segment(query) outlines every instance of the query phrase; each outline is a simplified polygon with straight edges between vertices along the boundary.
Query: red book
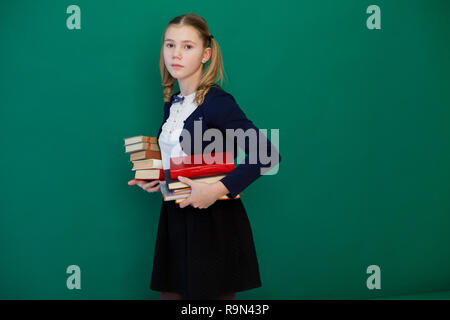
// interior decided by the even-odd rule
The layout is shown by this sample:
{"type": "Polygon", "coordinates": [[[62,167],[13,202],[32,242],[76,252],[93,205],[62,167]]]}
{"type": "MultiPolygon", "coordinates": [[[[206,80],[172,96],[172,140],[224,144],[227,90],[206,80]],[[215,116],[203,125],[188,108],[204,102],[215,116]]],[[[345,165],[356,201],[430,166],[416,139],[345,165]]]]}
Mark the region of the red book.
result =
{"type": "Polygon", "coordinates": [[[235,167],[233,158],[231,152],[219,152],[217,153],[192,155],[188,156],[174,157],[170,158],[170,175],[172,179],[177,179],[178,176],[188,177],[186,178],[201,177],[223,174],[231,172],[235,167]]]}

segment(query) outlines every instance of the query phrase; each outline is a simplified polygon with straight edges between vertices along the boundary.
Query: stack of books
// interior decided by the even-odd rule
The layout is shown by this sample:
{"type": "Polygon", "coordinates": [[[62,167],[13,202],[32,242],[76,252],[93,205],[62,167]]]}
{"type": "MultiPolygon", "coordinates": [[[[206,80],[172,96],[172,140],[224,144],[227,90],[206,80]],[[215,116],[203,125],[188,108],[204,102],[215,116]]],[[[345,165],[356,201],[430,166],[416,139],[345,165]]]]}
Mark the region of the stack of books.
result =
{"type": "MultiPolygon", "coordinates": [[[[177,204],[190,196],[191,190],[190,186],[178,180],[178,176],[182,176],[198,182],[210,183],[214,183],[220,180],[235,168],[234,161],[231,153],[227,152],[195,155],[170,158],[170,169],[163,170],[161,152],[156,137],[142,136],[133,136],[135,137],[124,138],[125,152],[130,155],[130,160],[133,164],[132,170],[135,171],[134,179],[145,180],[160,180],[160,188],[164,201],[170,201],[174,200],[177,204]]],[[[225,194],[217,200],[226,200],[231,199],[225,194]]],[[[234,199],[239,199],[241,194],[240,192],[234,199]]]]}
{"type": "MultiPolygon", "coordinates": [[[[222,152],[220,153],[202,154],[196,155],[173,157],[170,160],[170,170],[164,170],[165,181],[159,183],[163,197],[165,201],[176,200],[176,204],[189,196],[191,192],[190,186],[178,180],[178,176],[189,178],[190,180],[207,183],[215,183],[225,177],[227,173],[231,172],[235,167],[231,152],[222,152]]],[[[226,200],[231,199],[225,194],[217,200],[226,200]]],[[[240,193],[234,199],[240,198],[240,193]]]]}
{"type": "Polygon", "coordinates": [[[135,137],[124,138],[125,150],[130,156],[130,160],[133,164],[132,170],[135,171],[135,179],[148,180],[165,180],[160,149],[156,137],[140,136],[133,136],[135,137]]]}

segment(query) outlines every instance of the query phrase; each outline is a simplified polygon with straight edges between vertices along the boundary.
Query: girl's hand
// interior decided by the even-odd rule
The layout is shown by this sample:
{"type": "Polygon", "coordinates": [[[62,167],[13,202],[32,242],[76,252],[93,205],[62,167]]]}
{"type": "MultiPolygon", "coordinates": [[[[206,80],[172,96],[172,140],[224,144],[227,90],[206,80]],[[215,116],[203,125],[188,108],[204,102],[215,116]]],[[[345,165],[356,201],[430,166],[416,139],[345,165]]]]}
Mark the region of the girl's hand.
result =
{"type": "Polygon", "coordinates": [[[151,180],[149,183],[149,180],[133,179],[135,180],[130,180],[128,183],[128,185],[137,185],[148,192],[156,192],[160,190],[160,187],[159,180],[151,180]]]}
{"type": "Polygon", "coordinates": [[[179,181],[188,184],[191,188],[191,192],[190,196],[180,203],[180,208],[183,208],[191,204],[194,208],[206,209],[215,202],[219,198],[223,195],[229,192],[227,188],[219,181],[215,183],[211,184],[206,183],[202,182],[197,182],[193,180],[184,177],[178,176],[179,181]]]}

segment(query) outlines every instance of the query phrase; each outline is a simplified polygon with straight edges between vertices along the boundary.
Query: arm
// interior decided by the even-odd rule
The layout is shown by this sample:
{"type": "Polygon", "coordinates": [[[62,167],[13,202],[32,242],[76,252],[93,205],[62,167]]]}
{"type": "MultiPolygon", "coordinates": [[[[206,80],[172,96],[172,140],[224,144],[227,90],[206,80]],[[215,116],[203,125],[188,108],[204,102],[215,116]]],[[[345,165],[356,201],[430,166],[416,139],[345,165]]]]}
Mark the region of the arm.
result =
{"type": "MultiPolygon", "coordinates": [[[[243,149],[246,155],[244,161],[236,166],[235,169],[220,180],[225,188],[220,187],[224,193],[228,190],[227,196],[233,198],[241,192],[254,181],[262,175],[262,168],[267,171],[276,166],[281,160],[281,156],[277,149],[257,127],[247,118],[245,114],[238,105],[232,95],[222,92],[211,101],[206,111],[210,125],[217,128],[231,141],[233,146],[238,146],[243,149]],[[275,160],[265,164],[262,161],[260,152],[275,160]],[[227,133],[225,129],[232,129],[237,130],[234,135],[227,133]],[[250,145],[249,141],[256,142],[256,145],[250,145]],[[253,139],[247,139],[246,137],[251,137],[253,132],[253,139]],[[267,150],[259,150],[264,146],[267,150]]],[[[234,153],[234,158],[238,155],[234,153]]]]}

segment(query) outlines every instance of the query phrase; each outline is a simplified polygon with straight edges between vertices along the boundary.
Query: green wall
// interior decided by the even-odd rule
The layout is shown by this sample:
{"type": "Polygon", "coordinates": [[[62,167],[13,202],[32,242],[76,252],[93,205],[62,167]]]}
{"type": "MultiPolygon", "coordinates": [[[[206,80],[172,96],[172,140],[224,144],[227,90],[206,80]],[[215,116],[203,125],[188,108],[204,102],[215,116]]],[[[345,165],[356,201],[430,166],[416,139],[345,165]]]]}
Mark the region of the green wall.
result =
{"type": "Polygon", "coordinates": [[[284,156],[277,175],[261,177],[244,191],[243,199],[252,227],[264,286],[237,294],[238,299],[367,299],[450,290],[450,62],[450,2],[445,0],[423,1],[344,0],[264,1],[177,1],[169,3],[158,1],[19,1],[0,1],[0,135],[2,150],[0,169],[0,299],[159,299],[159,293],[149,289],[161,197],[126,183],[133,178],[129,156],[124,153],[123,138],[136,135],[156,135],[164,113],[158,65],[162,33],[168,22],[177,15],[194,12],[205,17],[222,50],[227,78],[224,87],[259,128],[280,130],[280,153],[284,156]],[[81,31],[66,28],[67,7],[73,3],[81,7],[81,31]],[[381,8],[381,30],[368,30],[366,8],[374,3],[381,8]],[[81,267],[81,290],[68,290],[66,284],[68,265],[81,267]],[[366,285],[368,265],[378,265],[381,270],[381,289],[369,290],[366,285]]]}

